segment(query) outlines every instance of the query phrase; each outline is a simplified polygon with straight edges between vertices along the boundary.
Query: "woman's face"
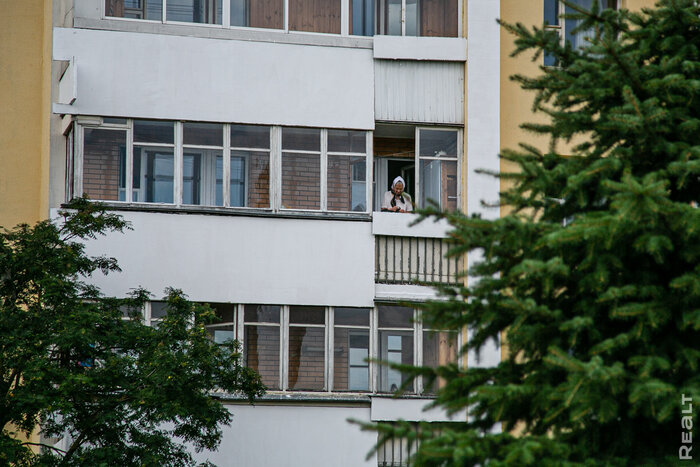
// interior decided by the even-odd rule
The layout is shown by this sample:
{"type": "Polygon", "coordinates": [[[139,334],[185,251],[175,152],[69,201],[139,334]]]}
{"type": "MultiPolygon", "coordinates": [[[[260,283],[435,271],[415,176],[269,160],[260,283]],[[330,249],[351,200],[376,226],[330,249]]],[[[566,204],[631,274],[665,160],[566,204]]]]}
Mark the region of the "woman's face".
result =
{"type": "Polygon", "coordinates": [[[397,182],[394,186],[394,193],[397,195],[401,195],[402,192],[404,187],[402,183],[401,182],[397,182]]]}

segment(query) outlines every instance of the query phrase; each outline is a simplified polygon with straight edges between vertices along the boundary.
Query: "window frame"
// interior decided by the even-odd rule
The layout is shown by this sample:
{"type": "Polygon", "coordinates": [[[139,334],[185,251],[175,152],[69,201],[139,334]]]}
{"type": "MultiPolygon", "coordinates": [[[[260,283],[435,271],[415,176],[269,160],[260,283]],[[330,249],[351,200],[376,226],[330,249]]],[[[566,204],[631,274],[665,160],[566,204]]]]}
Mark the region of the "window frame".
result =
{"type": "MultiPolygon", "coordinates": [[[[327,152],[328,129],[319,129],[321,137],[321,152],[297,150],[282,151],[282,128],[311,128],[271,125],[249,125],[268,127],[270,141],[269,148],[231,147],[231,126],[248,125],[239,123],[221,123],[223,134],[223,146],[183,144],[184,124],[194,122],[179,120],[126,119],[126,123],[104,123],[103,117],[77,117],[73,128],[73,171],[66,174],[66,183],[72,183],[73,191],[66,191],[66,202],[70,201],[72,196],[83,193],[84,129],[91,129],[126,131],[126,144],[125,171],[126,183],[124,200],[95,200],[105,202],[146,207],[157,205],[177,208],[224,208],[228,210],[251,211],[261,211],[282,214],[300,212],[328,215],[368,214],[372,213],[370,204],[372,184],[368,182],[372,175],[372,132],[367,130],[349,130],[363,132],[365,136],[365,153],[353,153],[327,152]],[[173,149],[173,203],[138,201],[134,201],[133,171],[134,155],[134,146],[160,148],[168,147],[173,149]],[[282,162],[283,152],[320,154],[320,174],[318,182],[320,196],[319,209],[282,208],[282,162]],[[365,158],[365,211],[351,211],[331,210],[327,208],[328,201],[327,159],[329,154],[365,158]],[[215,196],[212,204],[184,204],[184,157],[187,150],[216,152],[220,150],[223,158],[223,206],[217,206],[215,196]],[[268,189],[268,207],[250,207],[247,190],[250,186],[250,154],[237,156],[237,152],[260,153],[267,153],[269,174],[268,189]],[[173,123],[174,127],[174,143],[134,142],[134,120],[144,120],[173,123]],[[243,206],[230,206],[231,178],[231,159],[233,153],[235,157],[245,157],[245,172],[244,189],[246,196],[243,206]]],[[[353,174],[351,174],[349,184],[353,183],[353,174]]],[[[350,186],[349,197],[353,194],[350,186]]],[[[212,183],[216,185],[216,175],[212,183]]]]}
{"type": "MultiPolygon", "coordinates": [[[[562,15],[566,14],[566,6],[562,0],[549,0],[554,5],[558,6],[556,17],[557,24],[552,24],[546,23],[546,18],[544,18],[544,12],[545,6],[548,0],[544,0],[543,5],[543,29],[546,31],[556,31],[559,37],[559,42],[561,46],[564,46],[567,40],[567,35],[566,20],[562,18],[562,15]]],[[[548,55],[547,53],[542,53],[543,66],[548,67],[559,67],[558,63],[555,59],[554,64],[548,65],[546,64],[548,55]]],[[[606,1],[614,1],[615,3],[614,9],[619,10],[622,6],[622,0],[590,0],[593,1],[597,1],[601,2],[606,1]]]]}
{"type": "MultiPolygon", "coordinates": [[[[132,18],[113,16],[107,14],[105,0],[100,0],[101,6],[101,15],[102,19],[122,21],[143,21],[151,23],[182,25],[193,25],[205,27],[239,30],[248,30],[262,32],[268,31],[298,34],[341,36],[345,37],[367,37],[371,38],[378,35],[387,35],[377,33],[377,26],[380,20],[376,10],[381,0],[373,0],[374,22],[371,36],[353,35],[350,29],[350,21],[352,5],[352,0],[340,0],[340,34],[306,31],[298,31],[290,29],[289,10],[289,0],[282,0],[283,15],[282,22],[282,28],[267,28],[231,25],[231,0],[222,0],[222,24],[188,22],[171,20],[167,20],[167,6],[168,0],[161,0],[161,20],[132,18]]],[[[463,38],[463,16],[464,0],[457,0],[457,38],[463,38]]],[[[401,0],[402,5],[401,12],[401,35],[395,37],[404,37],[406,28],[405,21],[406,0],[401,0]]],[[[425,37],[417,35],[412,37],[425,37]]]]}
{"type": "MultiPolygon", "coordinates": [[[[273,389],[268,392],[290,394],[360,394],[364,395],[391,394],[390,392],[380,390],[379,374],[385,366],[375,363],[374,359],[380,358],[379,331],[413,332],[413,361],[415,366],[422,366],[424,362],[423,355],[423,332],[435,330],[423,326],[419,309],[412,307],[412,321],[409,327],[402,328],[386,327],[378,328],[379,308],[383,306],[395,306],[395,303],[378,303],[371,307],[325,306],[325,325],[297,324],[289,322],[290,310],[294,305],[269,305],[280,307],[280,323],[268,323],[248,322],[247,325],[280,327],[279,384],[280,389],[273,389]],[[324,352],[324,373],[325,382],[323,390],[295,390],[289,388],[289,327],[305,327],[324,328],[325,343],[324,352]],[[334,386],[335,366],[334,351],[336,327],[349,330],[367,331],[369,339],[368,390],[336,390],[334,386]],[[335,325],[335,312],[337,308],[354,308],[367,310],[369,314],[369,325],[335,325]]],[[[243,362],[247,361],[247,349],[245,339],[244,304],[238,304],[235,310],[234,336],[242,344],[243,362]]],[[[423,378],[416,378],[407,393],[413,396],[434,397],[433,393],[424,393],[423,378]]],[[[459,331],[446,331],[456,333],[457,350],[462,346],[463,333],[459,331]]],[[[462,366],[463,358],[457,354],[457,363],[462,366]]]]}
{"type": "MultiPolygon", "coordinates": [[[[414,207],[426,208],[419,205],[422,198],[423,185],[421,181],[420,174],[421,169],[420,164],[421,160],[457,161],[456,184],[456,204],[458,212],[462,210],[462,181],[463,139],[463,129],[458,128],[431,126],[416,126],[415,131],[415,175],[414,173],[415,180],[414,207]],[[457,153],[455,157],[421,157],[420,152],[420,130],[452,132],[456,132],[456,151],[457,153]]],[[[441,206],[442,210],[446,208],[441,206]]]]}

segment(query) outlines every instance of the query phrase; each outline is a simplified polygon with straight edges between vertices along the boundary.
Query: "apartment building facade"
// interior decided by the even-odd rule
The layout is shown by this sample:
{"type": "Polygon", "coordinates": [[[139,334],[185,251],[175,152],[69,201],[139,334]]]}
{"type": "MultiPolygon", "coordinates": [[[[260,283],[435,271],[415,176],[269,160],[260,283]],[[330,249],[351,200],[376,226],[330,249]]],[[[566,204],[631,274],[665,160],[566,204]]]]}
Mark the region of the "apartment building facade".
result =
{"type": "MultiPolygon", "coordinates": [[[[497,201],[501,182],[476,170],[502,171],[498,150],[531,140],[517,125],[531,119],[530,98],[507,78],[514,73],[536,73],[541,62],[509,58],[513,40],[497,26],[496,19],[540,25],[564,6],[551,0],[61,0],[52,2],[51,58],[50,83],[50,138],[38,160],[46,175],[30,185],[41,187],[42,215],[53,215],[63,203],[81,194],[103,202],[133,224],[133,231],[89,243],[89,253],[115,255],[124,272],[91,279],[108,295],[124,296],[140,285],[155,294],[143,313],[154,324],[165,312],[161,294],[167,286],[182,288],[191,300],[212,304],[222,321],[208,330],[213,340],[239,339],[246,364],[260,372],[269,393],[253,407],[233,394],[219,394],[235,417],[217,452],[196,454],[219,465],[406,465],[407,447],[399,441],[366,458],[378,437],[347,421],[454,420],[439,410],[423,411],[435,389],[417,381],[400,399],[392,396],[406,376],[365,359],[372,358],[419,365],[437,365],[456,359],[457,349],[470,335],[425,329],[415,308],[405,305],[434,298],[435,292],[418,281],[457,283],[457,272],[479,258],[445,259],[448,225],[426,221],[413,226],[414,215],[380,212],[381,199],[396,176],[402,176],[417,208],[433,201],[443,208],[495,218],[500,212],[481,203],[497,201]]],[[[470,367],[498,363],[501,349],[494,345],[477,358],[470,354],[459,362],[470,367]]],[[[572,25],[549,22],[566,39],[572,25]]],[[[649,1],[622,0],[621,6],[635,8],[649,1]]]]}

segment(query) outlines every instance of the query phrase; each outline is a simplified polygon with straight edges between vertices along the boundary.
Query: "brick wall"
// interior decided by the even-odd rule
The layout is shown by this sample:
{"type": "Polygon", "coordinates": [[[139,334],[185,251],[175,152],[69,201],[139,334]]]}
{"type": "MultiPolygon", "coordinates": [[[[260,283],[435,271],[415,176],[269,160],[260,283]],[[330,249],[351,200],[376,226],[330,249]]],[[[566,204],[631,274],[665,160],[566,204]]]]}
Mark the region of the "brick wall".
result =
{"type": "Polygon", "coordinates": [[[291,209],[320,209],[320,155],[312,154],[301,154],[283,153],[282,160],[282,206],[291,209]]]}
{"type": "Polygon", "coordinates": [[[279,389],[280,337],[280,328],[268,326],[257,326],[245,325],[245,344],[246,366],[258,372],[261,376],[263,382],[270,390],[279,389]]]}
{"type": "Polygon", "coordinates": [[[126,140],[126,132],[114,130],[84,129],[83,175],[83,191],[90,199],[115,201],[119,199],[120,159],[125,154],[126,140]]]}
{"type": "Polygon", "coordinates": [[[319,328],[289,326],[289,372],[288,377],[289,389],[296,390],[323,390],[324,386],[325,360],[325,328],[319,328]]]}

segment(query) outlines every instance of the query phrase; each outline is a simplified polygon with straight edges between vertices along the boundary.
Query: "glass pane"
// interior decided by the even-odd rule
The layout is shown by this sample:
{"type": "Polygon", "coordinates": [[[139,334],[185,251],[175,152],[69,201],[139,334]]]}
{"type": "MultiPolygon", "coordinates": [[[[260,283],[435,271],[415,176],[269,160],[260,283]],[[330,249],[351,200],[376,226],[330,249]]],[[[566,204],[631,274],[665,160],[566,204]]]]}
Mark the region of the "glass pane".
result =
{"type": "Polygon", "coordinates": [[[222,24],[222,0],[167,0],[167,20],[209,24],[222,24]]]}
{"type": "Polygon", "coordinates": [[[369,363],[365,361],[369,356],[369,331],[342,328],[336,327],[334,331],[334,368],[333,391],[369,391],[369,363]]]}
{"type": "Polygon", "coordinates": [[[144,147],[134,146],[133,169],[133,189],[132,198],[134,202],[173,203],[174,162],[173,148],[144,147]]]}
{"type": "Polygon", "coordinates": [[[104,117],[103,119],[103,123],[108,124],[114,124],[125,125],[128,121],[124,118],[120,118],[104,117]]]}
{"type": "Polygon", "coordinates": [[[221,206],[220,201],[220,192],[223,188],[220,183],[220,174],[223,167],[220,165],[222,160],[222,151],[212,150],[195,150],[186,148],[183,157],[183,204],[200,205],[216,205],[221,206]]]}
{"type": "Polygon", "coordinates": [[[134,120],[134,142],[154,143],[174,144],[174,122],[164,121],[134,120]]]}
{"type": "Polygon", "coordinates": [[[334,321],[335,325],[367,326],[369,326],[369,309],[365,308],[348,308],[336,307],[334,310],[334,321]]]}
{"type": "MultiPolygon", "coordinates": [[[[445,37],[458,37],[458,7],[457,0],[420,0],[417,13],[420,26],[419,36],[445,37]]],[[[407,10],[407,35],[414,35],[409,33],[409,18],[408,14],[409,10],[407,10]]],[[[407,1],[407,9],[409,5],[407,1]]]]}
{"type": "Polygon", "coordinates": [[[217,155],[215,163],[215,206],[224,206],[223,199],[223,155],[217,155]]]}
{"type": "Polygon", "coordinates": [[[426,130],[420,129],[419,153],[421,157],[457,157],[458,131],[432,130],[426,130]]]}
{"type": "Polygon", "coordinates": [[[545,51],[544,56],[544,66],[557,66],[558,64],[557,60],[555,56],[545,51]]]}
{"type": "Polygon", "coordinates": [[[210,123],[197,123],[185,122],[183,125],[183,143],[187,145],[223,146],[223,125],[210,123]]]}
{"type": "MultiPolygon", "coordinates": [[[[446,331],[442,332],[426,331],[423,334],[423,366],[435,368],[439,366],[443,366],[457,361],[458,342],[457,338],[458,336],[457,332],[450,332],[446,331]]],[[[443,387],[445,383],[443,379],[438,379],[429,387],[424,387],[424,393],[435,393],[437,389],[443,387]]]]}
{"type": "MultiPolygon", "coordinates": [[[[271,390],[279,390],[280,364],[280,327],[258,326],[245,325],[244,353],[247,367],[259,373],[264,384],[271,390]]],[[[248,313],[246,305],[246,315],[248,313]]]]}
{"type": "Polygon", "coordinates": [[[366,137],[367,133],[365,131],[343,130],[328,130],[328,152],[343,152],[366,153],[366,137]]]}
{"type": "MultiPolygon", "coordinates": [[[[573,32],[580,22],[579,20],[568,18],[564,20],[565,38],[571,45],[574,49],[580,48],[588,44],[586,38],[594,36],[594,31],[590,30],[580,31],[576,33],[573,32]]],[[[592,0],[574,0],[571,2],[588,11],[592,8],[592,0]]],[[[576,14],[577,12],[567,5],[565,9],[565,14],[576,14]]]]}
{"type": "Polygon", "coordinates": [[[421,193],[420,206],[427,207],[429,199],[437,203],[440,209],[453,211],[457,209],[457,161],[443,160],[426,160],[422,159],[420,162],[420,173],[421,193]]]}
{"type": "Polygon", "coordinates": [[[126,192],[126,131],[119,131],[84,128],[83,162],[83,191],[90,199],[109,201],[124,201],[126,192]]]}
{"type": "Polygon", "coordinates": [[[222,344],[227,341],[234,340],[234,336],[233,325],[209,325],[205,327],[207,333],[209,337],[214,343],[218,344],[222,344]]]}
{"type": "Polygon", "coordinates": [[[303,154],[283,153],[282,162],[282,207],[289,209],[320,209],[320,155],[312,154],[303,154]]]}
{"type": "Polygon", "coordinates": [[[378,308],[378,319],[380,328],[413,328],[413,308],[400,306],[386,305],[380,305],[378,308]]]}
{"type": "Polygon", "coordinates": [[[282,150],[289,150],[320,151],[320,130],[316,129],[302,128],[282,128],[282,150]]]}
{"type": "Polygon", "coordinates": [[[230,143],[231,147],[244,148],[249,148],[270,149],[270,128],[266,126],[238,125],[231,125],[230,143]]]}
{"type": "Polygon", "coordinates": [[[230,206],[237,207],[269,208],[269,163],[270,157],[268,152],[236,151],[231,151],[230,174],[230,206]]]}
{"type": "Polygon", "coordinates": [[[417,36],[419,31],[418,27],[420,19],[420,16],[418,6],[418,0],[406,0],[405,3],[406,7],[405,14],[405,20],[406,24],[405,33],[406,36],[417,36]]]}
{"type": "Polygon", "coordinates": [[[366,197],[366,164],[365,157],[340,156],[328,155],[328,167],[327,179],[328,187],[328,210],[333,211],[354,211],[363,212],[367,210],[366,197]]]}
{"type": "Polygon", "coordinates": [[[105,0],[105,12],[106,16],[121,17],[135,19],[142,19],[162,21],[162,0],[105,0]]]}
{"type": "Polygon", "coordinates": [[[325,328],[289,327],[289,364],[288,385],[290,390],[323,390],[325,385],[325,328]]]}
{"type": "MultiPolygon", "coordinates": [[[[393,363],[410,365],[414,365],[413,338],[413,331],[379,331],[380,349],[380,359],[393,363]]],[[[379,392],[396,392],[408,378],[408,376],[395,369],[382,365],[379,370],[379,392]]]]}
{"type": "Polygon", "coordinates": [[[340,34],[341,8],[341,0],[289,0],[289,29],[293,31],[306,31],[311,32],[340,34]]]}
{"type": "Polygon", "coordinates": [[[163,301],[151,301],[151,319],[159,319],[165,317],[167,313],[167,302],[163,301]]]}
{"type": "Polygon", "coordinates": [[[559,0],[544,0],[544,20],[546,24],[553,25],[559,25],[559,0]]]}
{"type": "Polygon", "coordinates": [[[284,10],[283,0],[231,0],[231,25],[248,27],[281,29],[283,28],[284,10]]]}
{"type": "Polygon", "coordinates": [[[289,322],[292,324],[325,324],[325,310],[323,307],[301,306],[290,306],[290,313],[289,322]]]}
{"type": "Polygon", "coordinates": [[[375,9],[374,4],[374,0],[351,0],[350,5],[350,30],[352,35],[369,36],[373,36],[374,24],[374,13],[375,9]]]}
{"type": "Polygon", "coordinates": [[[401,16],[402,0],[381,0],[381,4],[379,21],[377,23],[378,34],[397,35],[401,35],[401,16]]]}
{"type": "Polygon", "coordinates": [[[271,323],[280,323],[280,311],[281,307],[276,305],[245,305],[244,312],[244,319],[246,323],[250,322],[271,323]]]}
{"type": "Polygon", "coordinates": [[[230,323],[234,322],[235,309],[235,305],[227,303],[209,303],[209,305],[215,312],[220,321],[217,321],[217,323],[230,323]]]}

